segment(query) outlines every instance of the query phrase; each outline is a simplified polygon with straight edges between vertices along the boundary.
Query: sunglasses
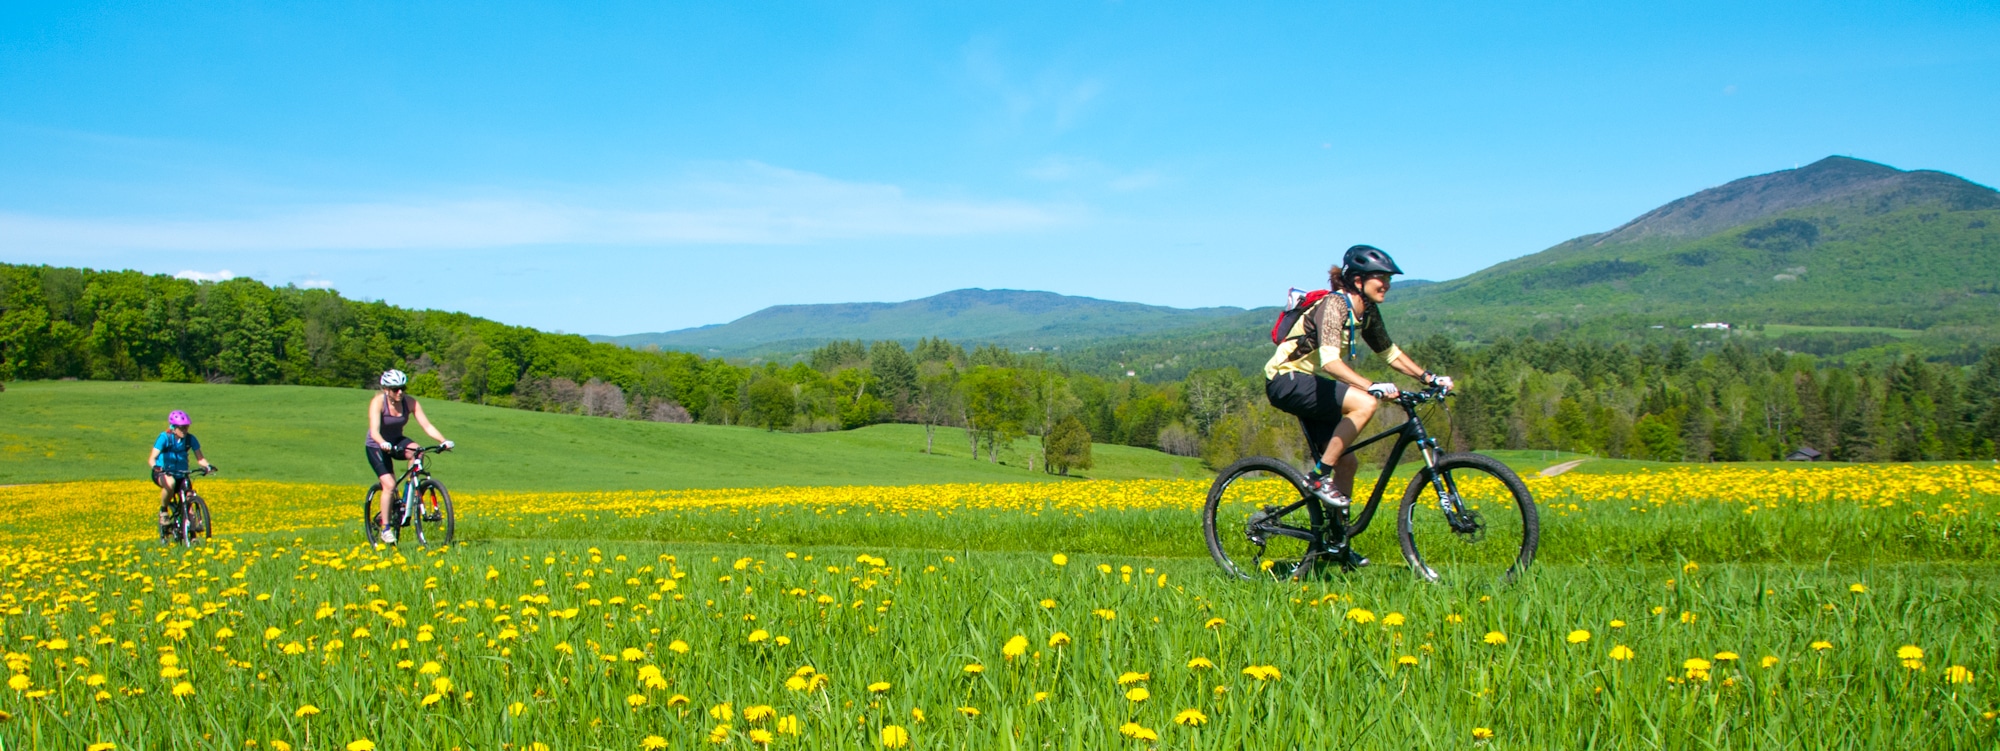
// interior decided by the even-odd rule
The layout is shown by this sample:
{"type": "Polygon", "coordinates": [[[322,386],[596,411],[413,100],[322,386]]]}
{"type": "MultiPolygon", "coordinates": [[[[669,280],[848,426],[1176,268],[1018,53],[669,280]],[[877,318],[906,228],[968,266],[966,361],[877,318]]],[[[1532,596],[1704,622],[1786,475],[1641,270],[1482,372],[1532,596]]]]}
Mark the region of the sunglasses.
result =
{"type": "Polygon", "coordinates": [[[387,391],[395,392],[399,393],[403,392],[406,388],[399,386],[394,386],[390,387],[382,387],[387,391]]]}

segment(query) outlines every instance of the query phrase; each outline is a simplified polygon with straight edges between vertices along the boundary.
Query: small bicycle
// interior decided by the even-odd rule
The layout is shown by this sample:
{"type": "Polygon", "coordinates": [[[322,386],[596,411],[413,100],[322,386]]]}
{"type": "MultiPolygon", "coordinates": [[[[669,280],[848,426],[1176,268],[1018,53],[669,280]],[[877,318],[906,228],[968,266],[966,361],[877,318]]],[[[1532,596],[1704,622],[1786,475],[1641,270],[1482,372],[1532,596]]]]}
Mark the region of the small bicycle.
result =
{"type": "MultiPolygon", "coordinates": [[[[175,479],[175,488],[167,503],[166,519],[160,526],[160,542],[164,545],[178,544],[191,547],[197,542],[212,536],[212,524],[209,510],[205,502],[195,491],[190,478],[197,471],[183,470],[163,470],[162,474],[175,479]]],[[[216,470],[212,466],[198,471],[202,475],[213,474],[216,470]]]]}
{"type": "Polygon", "coordinates": [[[1248,580],[1300,580],[1314,573],[1322,564],[1345,559],[1351,540],[1368,528],[1405,449],[1414,443],[1420,450],[1425,463],[1404,491],[1398,515],[1398,533],[1404,558],[1419,577],[1434,582],[1463,578],[1470,580],[1487,573],[1509,581],[1531,565],[1539,540],[1538,511],[1529,492],[1516,473],[1497,460],[1477,453],[1442,453],[1437,442],[1426,430],[1417,407],[1443,401],[1450,392],[1435,387],[1403,393],[1393,400],[1408,416],[1404,423],[1346,448],[1347,455],[1392,435],[1396,438],[1365,505],[1350,518],[1349,509],[1334,509],[1306,490],[1306,477],[1291,465],[1271,457],[1247,457],[1222,470],[1210,488],[1201,516],[1206,542],[1214,560],[1228,574],[1248,580]]]}
{"type": "MultiPolygon", "coordinates": [[[[449,450],[441,446],[419,447],[416,455],[397,482],[396,495],[391,501],[389,512],[390,524],[397,529],[412,527],[420,544],[450,545],[454,535],[455,521],[450,494],[442,483],[430,475],[424,458],[426,454],[449,450]]],[[[362,505],[363,529],[366,541],[373,545],[381,542],[380,508],[376,501],[381,489],[378,483],[368,488],[362,505]]]]}

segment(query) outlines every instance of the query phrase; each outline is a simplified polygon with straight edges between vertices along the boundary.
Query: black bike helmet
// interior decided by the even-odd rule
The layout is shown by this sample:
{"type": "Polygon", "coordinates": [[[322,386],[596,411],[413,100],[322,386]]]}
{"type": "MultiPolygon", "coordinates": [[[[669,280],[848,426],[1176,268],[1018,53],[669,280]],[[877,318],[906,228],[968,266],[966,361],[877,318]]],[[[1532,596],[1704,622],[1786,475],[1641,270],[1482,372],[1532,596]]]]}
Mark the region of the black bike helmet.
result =
{"type": "Polygon", "coordinates": [[[1387,253],[1370,245],[1356,245],[1349,248],[1345,253],[1342,264],[1342,276],[1349,279],[1368,274],[1388,274],[1399,275],[1404,273],[1387,253]]]}

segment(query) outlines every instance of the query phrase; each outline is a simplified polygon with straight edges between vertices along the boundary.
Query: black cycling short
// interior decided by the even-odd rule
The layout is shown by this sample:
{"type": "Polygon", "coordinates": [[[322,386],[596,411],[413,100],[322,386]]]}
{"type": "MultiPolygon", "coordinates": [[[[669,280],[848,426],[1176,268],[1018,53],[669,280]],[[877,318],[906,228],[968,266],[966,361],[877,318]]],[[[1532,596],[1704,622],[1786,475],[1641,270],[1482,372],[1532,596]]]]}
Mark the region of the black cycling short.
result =
{"type": "Polygon", "coordinates": [[[405,450],[416,447],[415,442],[407,438],[403,438],[396,441],[393,449],[385,451],[372,445],[366,447],[367,459],[376,476],[389,475],[393,477],[396,473],[393,465],[393,461],[404,461],[405,450]]]}
{"type": "Polygon", "coordinates": [[[1321,457],[1343,417],[1342,404],[1351,386],[1346,383],[1297,372],[1286,372],[1267,382],[1266,391],[1267,399],[1272,406],[1296,416],[1308,439],[1310,457],[1316,460],[1321,457]]]}

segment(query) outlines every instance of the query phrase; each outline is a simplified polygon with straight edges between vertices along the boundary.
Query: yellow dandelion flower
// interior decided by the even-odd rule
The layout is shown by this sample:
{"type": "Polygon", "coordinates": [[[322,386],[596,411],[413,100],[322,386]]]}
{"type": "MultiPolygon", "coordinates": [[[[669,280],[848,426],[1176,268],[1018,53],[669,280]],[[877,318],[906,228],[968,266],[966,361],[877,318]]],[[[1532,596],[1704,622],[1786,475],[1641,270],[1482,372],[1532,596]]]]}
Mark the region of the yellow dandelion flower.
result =
{"type": "Polygon", "coordinates": [[[800,721],[796,715],[790,715],[779,719],[775,726],[777,731],[782,734],[797,736],[802,732],[800,721]]]}
{"type": "Polygon", "coordinates": [[[1572,630],[1566,637],[1567,644],[1583,644],[1589,642],[1592,635],[1588,630],[1572,630]]]}
{"type": "Polygon", "coordinates": [[[441,702],[443,697],[438,693],[429,693],[420,699],[420,706],[427,707],[433,706],[441,702]]]}
{"type": "Polygon", "coordinates": [[[1213,617],[1204,622],[1204,629],[1216,629],[1226,624],[1225,620],[1219,617],[1213,617]]]}
{"type": "Polygon", "coordinates": [[[629,707],[636,709],[643,707],[649,702],[648,697],[643,694],[634,693],[627,696],[625,700],[629,707]]]}
{"type": "Polygon", "coordinates": [[[1150,673],[1129,672],[1129,671],[1121,674],[1117,679],[1117,684],[1121,686],[1125,686],[1150,680],[1150,673]]]}
{"type": "Polygon", "coordinates": [[[1003,658],[1009,660],[1024,655],[1028,648],[1028,641],[1024,635],[1015,635],[1006,642],[1002,649],[1003,658]]]}
{"type": "MultiPolygon", "coordinates": [[[[1472,731],[1472,737],[1477,740],[1491,740],[1494,736],[1494,731],[1489,728],[1483,727],[1475,727],[1472,731]]],[[[1689,563],[1688,566],[1692,567],[1694,563],[1689,563]]]]}
{"type": "Polygon", "coordinates": [[[753,705],[744,709],[743,713],[745,721],[754,722],[760,722],[775,716],[775,710],[772,706],[766,705],[753,705]]]}
{"type": "Polygon", "coordinates": [[[1382,618],[1382,624],[1386,627],[1398,627],[1404,625],[1406,621],[1405,616],[1398,612],[1390,612],[1382,618]]]}
{"type": "Polygon", "coordinates": [[[1193,670],[1198,670],[1213,669],[1216,665],[1207,658],[1198,656],[1189,660],[1187,664],[1187,668],[1193,670]]]}
{"type": "Polygon", "coordinates": [[[1174,716],[1173,720],[1175,724],[1186,726],[1198,726],[1207,723],[1209,718],[1197,708],[1189,708],[1181,711],[1174,716]]]}
{"type": "Polygon", "coordinates": [[[1832,649],[1833,645],[1828,641],[1815,641],[1811,643],[1810,648],[1815,651],[1824,651],[1832,649]]]}
{"type": "Polygon", "coordinates": [[[1761,658],[1760,662],[1760,666],[1767,669],[1773,667],[1780,661],[1778,657],[1768,655],[1761,658]]]}
{"type": "Polygon", "coordinates": [[[309,718],[320,713],[321,710],[315,706],[310,704],[305,704],[297,708],[294,713],[295,718],[309,718]]]}
{"type": "Polygon", "coordinates": [[[173,686],[171,690],[171,694],[176,697],[185,697],[194,695],[197,692],[190,682],[182,681],[173,686]]]}
{"type": "Polygon", "coordinates": [[[769,631],[762,629],[755,629],[746,638],[747,643],[759,643],[768,640],[770,637],[769,631]]]}
{"type": "Polygon", "coordinates": [[[1150,697],[1150,693],[1145,687],[1135,687],[1125,692],[1125,697],[1129,701],[1137,703],[1147,701],[1150,697]]]}
{"type": "Polygon", "coordinates": [[[1068,562],[1068,558],[1065,554],[1057,553],[1052,556],[1051,560],[1054,565],[1061,566],[1066,566],[1068,562]]]}
{"type": "Polygon", "coordinates": [[[1610,628],[1619,629],[1626,627],[1626,622],[1615,619],[1608,623],[1610,628]]]}
{"type": "Polygon", "coordinates": [[[668,650],[678,654],[686,654],[690,652],[690,646],[684,641],[676,639],[669,643],[668,650]]]}
{"type": "Polygon", "coordinates": [[[1946,682],[1953,684],[1968,684],[1973,682],[1975,677],[1972,671],[1961,665],[1952,665],[1945,670],[1944,675],[1946,682]]]}
{"type": "Polygon", "coordinates": [[[669,743],[664,737],[657,735],[649,735],[640,742],[640,748],[646,751],[658,751],[669,747],[669,743]]]}
{"type": "Polygon", "coordinates": [[[1048,640],[1048,647],[1060,647],[1068,645],[1072,643],[1071,637],[1065,633],[1060,631],[1052,633],[1048,640]]]}
{"type": "Polygon", "coordinates": [[[1849,586],[1849,591],[1852,593],[1859,594],[1867,592],[1867,587],[1861,583],[1854,583],[1849,586]]]}
{"type": "Polygon", "coordinates": [[[369,739],[357,739],[345,745],[346,751],[375,751],[377,745],[369,739]]]}
{"type": "Polygon", "coordinates": [[[761,746],[768,745],[773,742],[774,737],[771,731],[760,728],[750,729],[747,735],[749,739],[753,744],[761,746]]]}
{"type": "Polygon", "coordinates": [[[724,702],[711,707],[708,712],[713,719],[726,721],[734,718],[735,714],[733,704],[729,702],[724,702]]]}
{"type": "Polygon", "coordinates": [[[1482,639],[1485,644],[1492,645],[1503,645],[1507,643],[1507,636],[1503,633],[1497,630],[1487,632],[1482,639]]]}
{"type": "Polygon", "coordinates": [[[1415,666],[1419,664],[1419,659],[1412,655],[1403,655],[1398,657],[1396,661],[1399,666],[1415,666]]]}
{"type": "Polygon", "coordinates": [[[907,747],[910,743],[910,733],[904,728],[897,725],[884,725],[880,732],[880,743],[883,748],[898,749],[907,747]]]}
{"type": "Polygon", "coordinates": [[[1735,661],[1741,658],[1737,653],[1730,651],[1723,651],[1715,654],[1713,659],[1719,662],[1735,661]]]}
{"type": "Polygon", "coordinates": [[[1119,731],[1124,736],[1137,740],[1153,741],[1159,739],[1156,732],[1137,723],[1129,721],[1120,726],[1119,731]]]}
{"type": "Polygon", "coordinates": [[[114,751],[116,747],[115,743],[109,742],[99,742],[91,744],[86,747],[86,751],[114,751]]]}
{"type": "Polygon", "coordinates": [[[882,682],[878,681],[868,685],[867,690],[872,693],[886,693],[892,688],[892,684],[888,682],[882,682]]]}
{"type": "Polygon", "coordinates": [[[1901,660],[1912,660],[1921,659],[1925,656],[1924,652],[1921,648],[1914,645],[1905,645],[1897,649],[1896,657],[1901,660]]]}
{"type": "Polygon", "coordinates": [[[1041,599],[1038,604],[1045,609],[1054,609],[1057,605],[1056,600],[1049,598],[1041,599]]]}
{"type": "Polygon", "coordinates": [[[982,713],[976,708],[968,706],[962,706],[957,708],[962,715],[969,718],[976,718],[982,713]]]}
{"type": "Polygon", "coordinates": [[[984,672],[984,668],[983,665],[976,663],[964,665],[963,673],[969,675],[977,675],[984,672]]]}
{"type": "Polygon", "coordinates": [[[1633,659],[1635,654],[1630,648],[1621,644],[1613,647],[1610,651],[1609,655],[1612,660],[1617,661],[1627,661],[1633,659]]]}
{"type": "Polygon", "coordinates": [[[1374,613],[1368,610],[1360,608],[1350,608],[1345,615],[1346,619],[1355,623],[1364,625],[1375,621],[1376,617],[1374,613]]]}

